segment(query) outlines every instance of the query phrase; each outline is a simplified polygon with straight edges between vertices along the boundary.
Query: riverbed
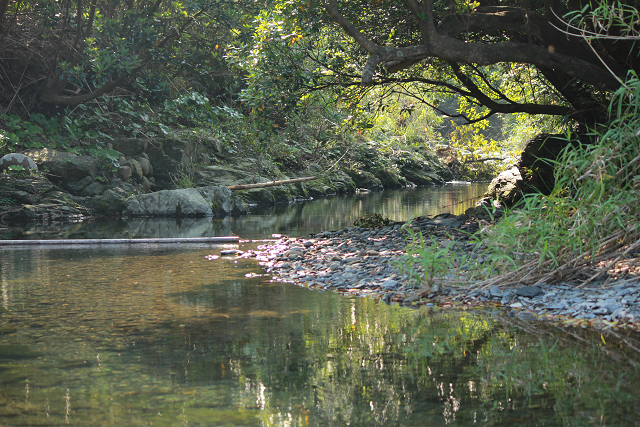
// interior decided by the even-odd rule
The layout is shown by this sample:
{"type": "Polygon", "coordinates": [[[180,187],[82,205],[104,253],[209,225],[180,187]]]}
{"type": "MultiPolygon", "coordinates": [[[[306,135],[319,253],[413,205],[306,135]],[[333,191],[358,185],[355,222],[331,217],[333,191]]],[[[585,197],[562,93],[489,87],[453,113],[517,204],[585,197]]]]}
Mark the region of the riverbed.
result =
{"type": "MultiPolygon", "coordinates": [[[[635,394],[640,358],[617,342],[579,329],[561,329],[548,325],[536,325],[487,311],[452,311],[423,308],[413,310],[371,299],[321,292],[270,280],[255,260],[220,255],[220,251],[238,245],[169,245],[90,247],[7,248],[0,250],[0,425],[141,426],[325,426],[522,425],[526,426],[587,425],[636,425],[639,418],[635,394]]],[[[446,211],[441,205],[460,202],[465,196],[434,202],[417,189],[402,192],[337,198],[281,207],[244,218],[216,220],[175,220],[33,226],[21,230],[22,238],[66,238],[120,236],[158,237],[238,234],[247,241],[269,239],[273,233],[301,235],[326,229],[340,229],[372,209],[398,220],[446,211]],[[424,211],[426,205],[437,205],[432,213],[424,211]]],[[[246,250],[265,242],[244,242],[246,250]]]]}

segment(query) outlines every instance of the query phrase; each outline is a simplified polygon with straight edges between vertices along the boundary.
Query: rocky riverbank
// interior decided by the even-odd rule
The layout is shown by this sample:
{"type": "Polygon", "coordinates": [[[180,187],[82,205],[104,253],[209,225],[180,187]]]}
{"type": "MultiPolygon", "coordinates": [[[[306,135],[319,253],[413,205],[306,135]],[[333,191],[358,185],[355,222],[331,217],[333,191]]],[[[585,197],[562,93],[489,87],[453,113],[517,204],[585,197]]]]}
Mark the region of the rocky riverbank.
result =
{"type": "Polygon", "coordinates": [[[640,330],[640,277],[610,283],[604,288],[601,282],[583,288],[574,283],[564,282],[534,286],[523,285],[503,290],[496,286],[487,290],[476,290],[459,286],[438,286],[417,290],[398,267],[397,262],[406,252],[408,232],[406,227],[434,238],[442,246],[456,245],[456,251],[473,251],[476,245],[468,243],[469,234],[475,232],[484,220],[447,214],[432,218],[417,218],[409,224],[397,223],[374,229],[352,227],[339,231],[326,231],[300,239],[276,236],[277,240],[258,247],[257,251],[245,252],[242,256],[255,257],[275,280],[292,282],[305,287],[322,291],[329,290],[356,296],[380,298],[387,303],[397,303],[407,306],[448,307],[465,309],[474,308],[490,309],[499,314],[527,320],[545,320],[599,328],[627,328],[640,330]]]}
{"type": "MultiPolygon", "coordinates": [[[[260,154],[248,155],[225,150],[216,145],[172,138],[139,139],[129,138],[114,138],[108,145],[109,159],[48,148],[31,149],[22,153],[11,153],[0,157],[0,222],[51,221],[76,221],[92,217],[146,217],[169,216],[179,217],[245,215],[251,206],[283,204],[346,193],[353,193],[360,189],[370,191],[411,186],[442,184],[453,176],[436,155],[416,155],[401,162],[403,166],[378,178],[370,172],[348,168],[332,167],[310,161],[288,167],[260,154]],[[226,187],[250,184],[257,184],[303,177],[317,177],[313,180],[271,187],[253,188],[229,192],[226,187]]],[[[373,149],[372,156],[379,152],[373,149]]]]}

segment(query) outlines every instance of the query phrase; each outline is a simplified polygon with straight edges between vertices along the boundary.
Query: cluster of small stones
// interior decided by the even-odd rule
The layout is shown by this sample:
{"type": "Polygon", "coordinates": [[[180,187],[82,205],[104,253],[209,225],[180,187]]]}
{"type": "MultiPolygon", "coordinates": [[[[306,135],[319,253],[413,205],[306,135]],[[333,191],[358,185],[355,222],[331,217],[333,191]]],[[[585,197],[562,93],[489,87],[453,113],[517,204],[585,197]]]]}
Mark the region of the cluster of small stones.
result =
{"type": "MultiPolygon", "coordinates": [[[[483,221],[444,213],[432,219],[425,217],[414,219],[410,224],[396,223],[375,229],[352,227],[339,231],[326,231],[301,239],[276,236],[277,240],[260,246],[256,250],[235,254],[247,257],[255,257],[274,279],[318,290],[332,290],[353,295],[379,298],[388,303],[396,302],[406,306],[451,307],[461,308],[494,306],[507,315],[525,320],[543,319],[558,320],[577,324],[609,327],[628,326],[638,329],[640,322],[640,280],[620,282],[604,288],[598,283],[582,288],[567,282],[534,286],[521,285],[508,289],[501,289],[497,286],[484,290],[467,289],[463,286],[435,286],[424,292],[417,292],[416,288],[398,268],[396,261],[405,254],[408,237],[408,228],[434,239],[443,247],[453,245],[458,252],[477,250],[476,244],[466,243],[470,234],[477,231],[483,221]]],[[[481,257],[471,253],[470,258],[482,263],[481,257]]]]}

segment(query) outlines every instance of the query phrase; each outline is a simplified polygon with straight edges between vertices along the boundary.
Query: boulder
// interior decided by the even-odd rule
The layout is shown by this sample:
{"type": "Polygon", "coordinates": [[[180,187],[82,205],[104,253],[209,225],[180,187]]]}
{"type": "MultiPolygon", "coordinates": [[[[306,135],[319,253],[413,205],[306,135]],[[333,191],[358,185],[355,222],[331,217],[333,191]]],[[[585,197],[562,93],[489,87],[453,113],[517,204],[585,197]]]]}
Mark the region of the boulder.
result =
{"type": "Polygon", "coordinates": [[[360,171],[349,171],[348,173],[357,187],[366,189],[374,191],[377,190],[383,190],[384,188],[380,180],[374,176],[371,172],[358,170],[360,171]]]}
{"type": "Polygon", "coordinates": [[[113,148],[118,151],[128,156],[136,156],[140,155],[145,152],[148,146],[147,140],[140,139],[134,138],[115,138],[111,143],[113,148]]]}
{"type": "Polygon", "coordinates": [[[123,181],[127,181],[132,175],[132,170],[130,166],[124,165],[126,166],[120,166],[118,169],[117,174],[118,172],[118,177],[123,181]]]}
{"type": "Polygon", "coordinates": [[[485,195],[487,197],[508,206],[512,206],[520,200],[524,194],[538,192],[549,195],[555,184],[555,161],[564,148],[571,143],[562,135],[539,134],[528,140],[517,164],[503,172],[493,179],[485,195]]]}
{"type": "Polygon", "coordinates": [[[132,176],[136,179],[142,179],[144,175],[143,170],[140,163],[136,160],[132,158],[127,161],[128,165],[131,169],[132,173],[132,176]]]}
{"type": "Polygon", "coordinates": [[[101,195],[94,197],[90,200],[89,205],[99,213],[105,215],[109,215],[122,212],[124,208],[124,203],[129,195],[126,191],[118,187],[113,188],[105,191],[101,195]]]}
{"type": "Polygon", "coordinates": [[[206,216],[247,213],[247,209],[243,202],[226,187],[203,187],[173,190],[164,190],[152,193],[130,197],[124,201],[124,214],[132,216],[206,216]]]}
{"type": "Polygon", "coordinates": [[[84,219],[89,212],[81,207],[56,204],[39,204],[37,205],[23,205],[19,209],[7,212],[3,216],[3,220],[14,222],[41,221],[58,221],[79,220],[84,219]]]}
{"type": "Polygon", "coordinates": [[[206,200],[211,204],[212,214],[215,215],[236,215],[248,213],[248,208],[241,198],[225,186],[208,186],[206,187],[200,187],[196,189],[202,196],[206,200]]]}
{"type": "Polygon", "coordinates": [[[499,200],[509,205],[511,205],[521,197],[521,189],[520,185],[522,181],[522,177],[519,169],[516,165],[501,173],[492,180],[485,194],[493,200],[499,200]]]}
{"type": "Polygon", "coordinates": [[[564,148],[571,143],[564,135],[543,133],[535,136],[528,141],[521,155],[517,166],[523,179],[521,187],[524,192],[537,191],[541,192],[546,195],[550,194],[555,184],[555,162],[564,148]]]}
{"type": "Polygon", "coordinates": [[[403,167],[401,170],[401,174],[409,181],[419,186],[433,185],[438,184],[444,184],[445,180],[437,173],[431,170],[425,168],[411,167],[403,167]]]}
{"type": "Polygon", "coordinates": [[[74,194],[78,194],[82,190],[94,181],[91,176],[87,176],[76,182],[64,182],[62,185],[64,189],[74,194]]]}
{"type": "Polygon", "coordinates": [[[80,196],[85,197],[89,197],[101,194],[104,190],[104,186],[98,182],[94,181],[82,189],[79,193],[80,196]]]}
{"type": "Polygon", "coordinates": [[[333,187],[340,193],[350,193],[354,192],[357,187],[351,178],[346,173],[341,171],[338,171],[333,174],[330,177],[333,187]]]}
{"type": "Polygon", "coordinates": [[[185,189],[171,190],[164,190],[153,193],[130,197],[125,202],[124,214],[132,216],[212,216],[212,211],[211,206],[201,195],[196,189],[190,188],[185,189]]]}
{"type": "Polygon", "coordinates": [[[143,157],[139,157],[135,159],[138,163],[139,163],[142,170],[142,172],[144,176],[148,176],[152,175],[153,170],[150,162],[147,158],[143,157]]]}
{"type": "Polygon", "coordinates": [[[32,150],[26,153],[39,165],[39,168],[47,171],[47,175],[54,181],[78,181],[88,176],[95,178],[98,167],[98,159],[87,155],[78,155],[66,152],[60,152],[56,150],[48,148],[32,150]]]}
{"type": "Polygon", "coordinates": [[[146,176],[142,178],[141,183],[142,190],[146,193],[148,193],[151,189],[151,185],[152,185],[148,178],[146,176]]]}
{"type": "Polygon", "coordinates": [[[0,158],[0,172],[4,172],[11,166],[20,166],[27,170],[38,171],[38,167],[34,161],[28,156],[20,153],[10,153],[0,158]]]}

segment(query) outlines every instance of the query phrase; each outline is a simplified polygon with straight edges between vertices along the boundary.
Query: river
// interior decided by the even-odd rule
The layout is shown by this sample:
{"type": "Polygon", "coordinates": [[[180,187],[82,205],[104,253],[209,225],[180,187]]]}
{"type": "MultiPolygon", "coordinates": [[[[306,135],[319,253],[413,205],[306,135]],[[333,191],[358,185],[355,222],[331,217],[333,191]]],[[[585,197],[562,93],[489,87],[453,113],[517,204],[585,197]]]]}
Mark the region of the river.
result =
{"type": "MultiPolygon", "coordinates": [[[[402,308],[367,298],[353,298],[269,280],[253,259],[209,258],[230,245],[186,245],[0,248],[0,425],[155,426],[485,426],[638,425],[636,386],[639,378],[637,355],[598,333],[523,322],[489,310],[473,312],[402,308]]],[[[158,237],[238,234],[246,240],[262,240],[277,232],[295,236],[348,226],[361,215],[377,211],[398,221],[419,215],[464,211],[483,190],[481,186],[462,185],[340,197],[261,210],[245,218],[118,221],[39,225],[1,230],[5,238],[158,237]]],[[[260,243],[246,241],[245,249],[260,243]]]]}

